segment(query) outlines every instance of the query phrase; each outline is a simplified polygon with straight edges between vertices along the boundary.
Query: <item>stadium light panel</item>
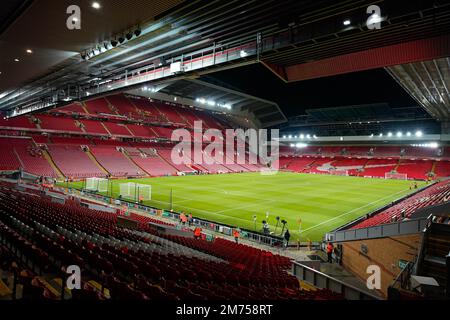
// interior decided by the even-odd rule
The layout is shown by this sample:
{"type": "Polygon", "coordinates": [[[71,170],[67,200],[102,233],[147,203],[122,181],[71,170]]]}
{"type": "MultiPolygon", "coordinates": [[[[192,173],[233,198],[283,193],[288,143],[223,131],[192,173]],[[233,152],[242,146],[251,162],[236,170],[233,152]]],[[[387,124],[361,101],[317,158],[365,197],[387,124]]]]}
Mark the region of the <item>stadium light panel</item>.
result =
{"type": "Polygon", "coordinates": [[[305,137],[304,134],[301,134],[300,137],[302,139],[306,138],[305,137]]]}
{"type": "Polygon", "coordinates": [[[313,136],[315,140],[316,139],[319,138],[315,135],[313,136]]]}
{"type": "Polygon", "coordinates": [[[247,56],[248,54],[245,50],[241,50],[240,53],[240,57],[242,57],[242,58],[247,56]]]}
{"type": "Polygon", "coordinates": [[[296,146],[298,148],[303,148],[307,147],[307,144],[303,143],[297,143],[296,146]]]}
{"type": "Polygon", "coordinates": [[[392,135],[392,132],[389,132],[388,135],[388,137],[392,137],[393,133],[392,135]]]}
{"type": "Polygon", "coordinates": [[[288,138],[291,139],[292,139],[292,135],[289,135],[288,138]]]}
{"type": "Polygon", "coordinates": [[[309,134],[308,133],[306,137],[309,139],[311,138],[311,135],[309,134]]]}
{"type": "Polygon", "coordinates": [[[415,134],[416,136],[417,137],[422,137],[423,135],[422,131],[418,130],[418,132],[417,130],[415,134]]]}
{"type": "Polygon", "coordinates": [[[91,6],[92,6],[92,8],[96,9],[100,9],[101,7],[101,6],[98,2],[94,1],[96,2],[93,2],[91,6]]]}
{"type": "Polygon", "coordinates": [[[283,139],[286,139],[286,135],[283,135],[283,139]]]}
{"type": "Polygon", "coordinates": [[[347,26],[351,24],[351,21],[348,19],[343,21],[343,25],[347,26]]]}
{"type": "Polygon", "coordinates": [[[383,137],[383,133],[381,133],[380,132],[379,137],[383,137]]]}
{"type": "Polygon", "coordinates": [[[406,134],[409,138],[411,136],[411,132],[407,132],[406,134]]]}
{"type": "Polygon", "coordinates": [[[403,133],[402,135],[402,132],[397,132],[396,136],[398,137],[402,137],[403,133]]]}

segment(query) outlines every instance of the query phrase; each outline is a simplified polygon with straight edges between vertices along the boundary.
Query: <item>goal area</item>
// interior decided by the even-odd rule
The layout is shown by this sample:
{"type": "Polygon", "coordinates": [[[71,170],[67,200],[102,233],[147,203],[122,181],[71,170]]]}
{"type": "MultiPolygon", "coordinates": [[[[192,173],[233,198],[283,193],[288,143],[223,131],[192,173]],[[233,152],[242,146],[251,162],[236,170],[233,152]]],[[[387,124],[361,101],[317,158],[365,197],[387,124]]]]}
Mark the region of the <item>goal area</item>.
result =
{"type": "Polygon", "coordinates": [[[146,201],[151,200],[151,185],[134,183],[132,182],[128,182],[130,183],[124,183],[120,184],[120,193],[119,193],[121,198],[128,199],[137,202],[146,201]]]}
{"type": "Polygon", "coordinates": [[[102,178],[93,177],[91,178],[86,178],[86,182],[85,189],[90,191],[103,192],[107,192],[108,190],[108,179],[102,178]]]}
{"type": "Polygon", "coordinates": [[[385,179],[392,179],[403,180],[407,180],[408,178],[407,174],[405,173],[392,173],[386,172],[385,175],[385,179]]]}

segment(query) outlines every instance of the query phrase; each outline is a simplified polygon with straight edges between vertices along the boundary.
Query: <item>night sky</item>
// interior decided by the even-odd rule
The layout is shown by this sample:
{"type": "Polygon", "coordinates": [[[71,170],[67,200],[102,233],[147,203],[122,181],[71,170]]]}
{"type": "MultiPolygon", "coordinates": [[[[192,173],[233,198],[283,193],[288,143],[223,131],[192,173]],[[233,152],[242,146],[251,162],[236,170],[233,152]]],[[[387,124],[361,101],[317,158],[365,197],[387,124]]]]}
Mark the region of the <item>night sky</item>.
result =
{"type": "Polygon", "coordinates": [[[252,95],[274,101],[279,105],[287,117],[303,114],[305,109],[323,107],[331,107],[360,104],[377,103],[387,102],[392,107],[412,106],[417,104],[397,83],[384,69],[378,69],[323,78],[296,82],[286,84],[260,63],[247,66],[236,68],[216,73],[209,76],[229,85],[230,87],[252,95]]]}

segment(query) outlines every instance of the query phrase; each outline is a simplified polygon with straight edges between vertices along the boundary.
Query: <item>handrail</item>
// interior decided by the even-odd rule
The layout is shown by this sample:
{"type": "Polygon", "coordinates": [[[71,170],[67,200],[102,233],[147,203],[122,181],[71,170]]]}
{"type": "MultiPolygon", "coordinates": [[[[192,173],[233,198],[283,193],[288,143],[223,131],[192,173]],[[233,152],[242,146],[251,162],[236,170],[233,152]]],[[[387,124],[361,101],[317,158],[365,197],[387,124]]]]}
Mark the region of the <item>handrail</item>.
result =
{"type": "Polygon", "coordinates": [[[327,289],[336,293],[342,294],[346,299],[351,300],[381,300],[382,298],[374,294],[372,294],[340,280],[332,277],[326,274],[307,266],[295,261],[293,264],[293,274],[298,278],[311,284],[316,287],[323,289],[327,289]]]}

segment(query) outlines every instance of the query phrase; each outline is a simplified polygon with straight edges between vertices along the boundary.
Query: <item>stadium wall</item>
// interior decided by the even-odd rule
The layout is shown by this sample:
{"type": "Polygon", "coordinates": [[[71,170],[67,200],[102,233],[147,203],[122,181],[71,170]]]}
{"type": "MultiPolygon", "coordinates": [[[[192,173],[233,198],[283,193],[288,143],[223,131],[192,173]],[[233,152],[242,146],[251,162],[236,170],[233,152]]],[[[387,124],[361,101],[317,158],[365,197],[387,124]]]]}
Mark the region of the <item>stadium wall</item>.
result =
{"type": "Polygon", "coordinates": [[[366,271],[369,265],[376,265],[380,267],[381,275],[381,289],[377,290],[387,299],[387,290],[401,270],[398,263],[402,261],[414,261],[417,254],[420,248],[421,238],[421,234],[415,234],[409,235],[376,239],[346,242],[342,244],[342,263],[343,267],[365,282],[369,275],[366,271]]]}

